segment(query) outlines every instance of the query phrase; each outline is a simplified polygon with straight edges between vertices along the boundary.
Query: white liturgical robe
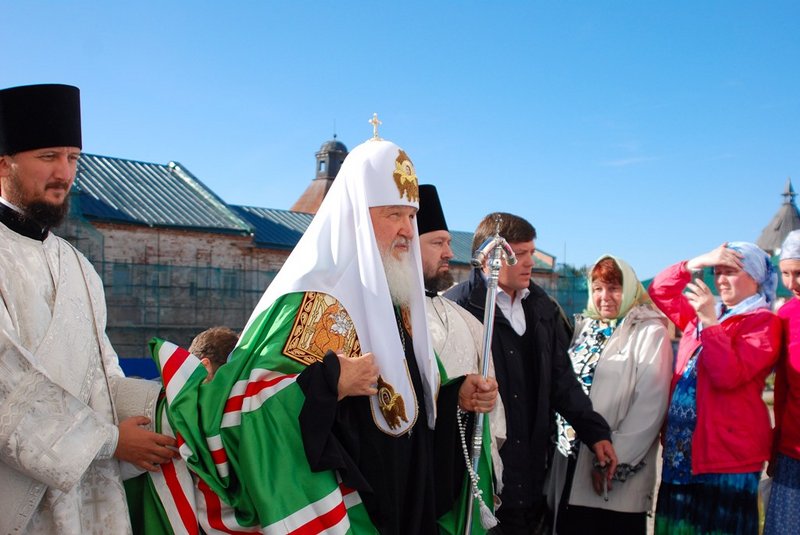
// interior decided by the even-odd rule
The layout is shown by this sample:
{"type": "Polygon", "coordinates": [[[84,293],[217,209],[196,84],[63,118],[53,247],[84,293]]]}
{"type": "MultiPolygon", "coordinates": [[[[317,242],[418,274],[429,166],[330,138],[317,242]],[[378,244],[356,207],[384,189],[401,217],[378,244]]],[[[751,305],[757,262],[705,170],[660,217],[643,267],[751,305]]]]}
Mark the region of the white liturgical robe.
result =
{"type": "MultiPolygon", "coordinates": [[[[426,298],[428,323],[434,350],[441,361],[449,377],[455,377],[467,374],[482,373],[481,361],[483,338],[483,325],[469,312],[451,300],[438,295],[426,298]]],[[[502,399],[498,396],[497,404],[489,416],[492,441],[492,457],[495,469],[495,478],[499,486],[495,493],[500,494],[502,486],[502,462],[499,454],[499,450],[506,438],[506,421],[502,399]]],[[[494,363],[490,360],[489,375],[494,377],[494,363]]]]}
{"type": "MultiPolygon", "coordinates": [[[[42,242],[19,234],[0,223],[0,423],[0,478],[3,488],[0,498],[0,532],[45,533],[127,533],[131,530],[120,472],[120,464],[114,457],[118,435],[112,397],[125,381],[115,353],[105,333],[106,309],[101,280],[86,258],[66,241],[50,234],[42,242]]],[[[148,416],[153,413],[155,396],[151,395],[142,403],[150,406],[148,416]]],[[[158,390],[147,387],[151,394],[158,390]]]]}

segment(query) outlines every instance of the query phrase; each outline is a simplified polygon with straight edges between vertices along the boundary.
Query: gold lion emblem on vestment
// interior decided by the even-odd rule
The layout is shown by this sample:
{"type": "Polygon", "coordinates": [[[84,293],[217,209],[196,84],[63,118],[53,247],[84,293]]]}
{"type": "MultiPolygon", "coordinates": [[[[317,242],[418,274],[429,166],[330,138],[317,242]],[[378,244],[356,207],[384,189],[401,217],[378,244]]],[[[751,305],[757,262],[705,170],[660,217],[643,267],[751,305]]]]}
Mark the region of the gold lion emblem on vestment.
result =
{"type": "Polygon", "coordinates": [[[400,426],[400,419],[404,422],[408,423],[404,401],[401,395],[395,392],[394,388],[389,383],[385,382],[380,375],[377,382],[378,395],[377,393],[379,407],[387,423],[392,430],[400,426]]]}

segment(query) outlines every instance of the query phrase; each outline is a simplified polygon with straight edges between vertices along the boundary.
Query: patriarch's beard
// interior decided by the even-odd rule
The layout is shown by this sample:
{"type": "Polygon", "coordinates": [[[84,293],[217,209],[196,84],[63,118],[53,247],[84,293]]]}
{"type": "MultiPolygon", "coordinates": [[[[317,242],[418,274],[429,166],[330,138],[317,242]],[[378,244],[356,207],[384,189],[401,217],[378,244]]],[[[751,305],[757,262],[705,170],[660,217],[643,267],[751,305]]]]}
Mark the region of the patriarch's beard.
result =
{"type": "Polygon", "coordinates": [[[401,307],[405,307],[409,306],[412,300],[413,293],[416,288],[416,274],[411,261],[411,256],[407,250],[401,252],[400,258],[396,258],[391,252],[401,238],[397,238],[387,250],[381,251],[381,255],[389,289],[393,304],[401,307]]]}

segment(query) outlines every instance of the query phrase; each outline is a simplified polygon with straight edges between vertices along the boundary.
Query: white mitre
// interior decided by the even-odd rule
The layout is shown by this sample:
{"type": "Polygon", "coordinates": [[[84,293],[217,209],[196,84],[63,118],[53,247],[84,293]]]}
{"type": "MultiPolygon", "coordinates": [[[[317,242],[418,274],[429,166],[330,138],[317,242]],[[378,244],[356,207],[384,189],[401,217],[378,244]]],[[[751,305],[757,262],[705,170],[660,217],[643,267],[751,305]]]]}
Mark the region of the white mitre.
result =
{"type": "MultiPolygon", "coordinates": [[[[362,351],[374,354],[381,376],[403,399],[407,420],[392,428],[380,410],[378,396],[370,398],[374,422],[381,430],[392,435],[405,434],[416,423],[418,401],[412,386],[382,260],[373,231],[369,208],[388,205],[419,206],[418,183],[413,165],[404,151],[394,143],[378,139],[371,139],[355,148],[347,157],[312,222],[261,299],[248,324],[280,297],[288,293],[312,291],[326,293],[336,298],[346,309],[353,321],[362,351]]],[[[422,379],[429,427],[433,428],[435,421],[435,400],[440,380],[427,326],[419,241],[415,223],[415,236],[410,248],[411,264],[416,272],[417,285],[410,303],[414,351],[422,379]]]]}

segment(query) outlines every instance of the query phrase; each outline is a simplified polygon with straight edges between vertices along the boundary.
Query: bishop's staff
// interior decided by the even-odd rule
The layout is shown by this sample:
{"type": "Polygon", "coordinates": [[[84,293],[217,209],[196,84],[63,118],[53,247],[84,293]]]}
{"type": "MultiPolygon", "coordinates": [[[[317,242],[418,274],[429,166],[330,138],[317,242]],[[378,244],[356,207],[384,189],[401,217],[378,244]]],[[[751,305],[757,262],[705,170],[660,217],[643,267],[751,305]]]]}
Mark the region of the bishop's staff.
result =
{"type": "MultiPolygon", "coordinates": [[[[489,269],[483,324],[484,330],[482,353],[482,378],[487,379],[489,368],[489,357],[494,324],[495,308],[499,274],[503,257],[509,266],[516,264],[517,260],[513,250],[505,239],[499,235],[500,226],[502,219],[498,214],[495,218],[496,228],[495,235],[484,241],[475,252],[472,265],[479,268],[486,262],[489,269]]],[[[471,463],[469,463],[468,470],[472,486],[472,491],[469,495],[465,528],[466,535],[470,535],[472,528],[473,503],[476,498],[481,502],[481,522],[484,528],[488,529],[498,522],[481,498],[481,493],[478,487],[478,476],[479,462],[481,454],[484,423],[489,414],[476,414],[476,423],[473,431],[471,463]]]]}

